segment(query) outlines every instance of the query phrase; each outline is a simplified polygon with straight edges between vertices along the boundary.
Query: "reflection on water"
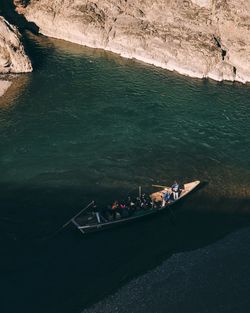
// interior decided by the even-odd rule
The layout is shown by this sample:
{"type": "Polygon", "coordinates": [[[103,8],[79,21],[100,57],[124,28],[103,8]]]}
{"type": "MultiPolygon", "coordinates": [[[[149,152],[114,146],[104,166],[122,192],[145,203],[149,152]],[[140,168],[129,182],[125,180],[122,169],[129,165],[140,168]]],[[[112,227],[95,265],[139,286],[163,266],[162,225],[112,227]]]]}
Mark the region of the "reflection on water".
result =
{"type": "Polygon", "coordinates": [[[12,106],[22,95],[30,80],[30,74],[26,74],[16,75],[11,74],[5,77],[11,82],[11,85],[2,97],[0,97],[0,108],[3,109],[12,106]]]}

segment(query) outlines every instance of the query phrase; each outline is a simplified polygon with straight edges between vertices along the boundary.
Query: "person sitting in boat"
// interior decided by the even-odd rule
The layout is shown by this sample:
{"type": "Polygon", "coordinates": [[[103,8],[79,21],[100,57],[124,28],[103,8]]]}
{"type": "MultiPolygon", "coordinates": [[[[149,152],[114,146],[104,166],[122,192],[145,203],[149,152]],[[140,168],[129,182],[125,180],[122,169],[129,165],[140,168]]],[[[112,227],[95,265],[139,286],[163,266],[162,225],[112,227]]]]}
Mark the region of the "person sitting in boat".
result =
{"type": "Polygon", "coordinates": [[[141,204],[140,208],[144,210],[148,209],[152,207],[151,199],[144,193],[143,195],[142,193],[141,200],[141,204]]]}
{"type": "Polygon", "coordinates": [[[123,218],[128,216],[128,209],[124,201],[122,201],[119,206],[119,209],[118,209],[121,216],[123,218]]]}
{"type": "Polygon", "coordinates": [[[136,210],[140,210],[141,209],[142,201],[140,197],[137,197],[135,203],[136,210]]]}
{"type": "Polygon", "coordinates": [[[165,207],[168,202],[169,202],[171,194],[167,191],[169,190],[164,190],[162,193],[162,207],[165,207]]]}
{"type": "Polygon", "coordinates": [[[119,202],[116,200],[115,200],[111,207],[112,216],[114,220],[116,219],[117,211],[117,210],[119,207],[119,202]]]}
{"type": "Polygon", "coordinates": [[[130,216],[135,212],[136,208],[135,202],[132,200],[130,196],[128,196],[127,200],[127,204],[126,202],[127,206],[129,215],[130,216]]]}
{"type": "Polygon", "coordinates": [[[180,188],[179,183],[178,185],[177,181],[174,181],[173,185],[171,187],[172,192],[173,196],[173,199],[176,200],[177,200],[179,196],[180,188]]]}

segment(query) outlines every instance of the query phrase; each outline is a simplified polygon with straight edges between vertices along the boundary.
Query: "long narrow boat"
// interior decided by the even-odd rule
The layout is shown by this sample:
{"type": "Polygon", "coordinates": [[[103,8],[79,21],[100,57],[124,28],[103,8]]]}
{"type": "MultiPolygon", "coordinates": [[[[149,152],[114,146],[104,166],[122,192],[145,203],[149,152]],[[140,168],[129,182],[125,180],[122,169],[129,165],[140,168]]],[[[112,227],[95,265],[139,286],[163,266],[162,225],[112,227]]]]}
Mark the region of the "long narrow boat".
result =
{"type": "MultiPolygon", "coordinates": [[[[166,211],[175,204],[185,197],[199,185],[201,181],[194,181],[189,183],[184,184],[180,192],[179,196],[177,200],[170,199],[164,207],[160,205],[153,205],[145,209],[140,209],[135,211],[131,216],[125,217],[119,217],[114,220],[106,220],[102,218],[99,223],[96,217],[96,214],[92,212],[85,213],[80,216],[78,214],[70,220],[77,228],[83,235],[88,233],[106,229],[114,226],[134,221],[152,215],[159,213],[161,211],[166,211]]],[[[158,204],[162,201],[162,193],[165,191],[172,192],[170,187],[166,187],[158,192],[153,193],[149,195],[153,203],[158,204]]]]}

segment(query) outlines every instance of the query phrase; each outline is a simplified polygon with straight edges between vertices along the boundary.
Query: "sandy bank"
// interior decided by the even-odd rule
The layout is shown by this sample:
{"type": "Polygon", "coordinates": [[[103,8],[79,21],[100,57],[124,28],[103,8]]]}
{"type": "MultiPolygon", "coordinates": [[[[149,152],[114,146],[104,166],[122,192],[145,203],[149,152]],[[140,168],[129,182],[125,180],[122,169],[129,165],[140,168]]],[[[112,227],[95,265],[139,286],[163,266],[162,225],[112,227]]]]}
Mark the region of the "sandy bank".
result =
{"type": "Polygon", "coordinates": [[[4,94],[10,86],[11,86],[12,82],[4,80],[0,80],[0,97],[4,95],[4,94]]]}

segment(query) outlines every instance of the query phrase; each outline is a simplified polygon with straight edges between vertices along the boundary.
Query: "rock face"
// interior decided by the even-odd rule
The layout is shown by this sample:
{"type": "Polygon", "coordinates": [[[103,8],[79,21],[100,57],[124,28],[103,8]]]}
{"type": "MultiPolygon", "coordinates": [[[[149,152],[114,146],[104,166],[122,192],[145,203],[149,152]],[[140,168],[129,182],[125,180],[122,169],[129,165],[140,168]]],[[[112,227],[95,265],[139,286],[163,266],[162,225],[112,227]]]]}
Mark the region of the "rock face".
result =
{"type": "Polygon", "coordinates": [[[28,72],[32,71],[32,66],[30,61],[26,55],[23,46],[20,41],[20,35],[17,29],[9,23],[2,17],[0,15],[0,73],[17,73],[28,72]]]}
{"type": "Polygon", "coordinates": [[[28,1],[16,0],[16,4],[21,3],[21,9],[28,21],[34,22],[40,28],[40,32],[48,36],[54,37],[97,48],[101,48],[115,52],[125,57],[134,58],[194,77],[208,77],[218,80],[235,80],[243,82],[250,81],[250,1],[242,0],[132,0],[32,0],[28,1]]]}

